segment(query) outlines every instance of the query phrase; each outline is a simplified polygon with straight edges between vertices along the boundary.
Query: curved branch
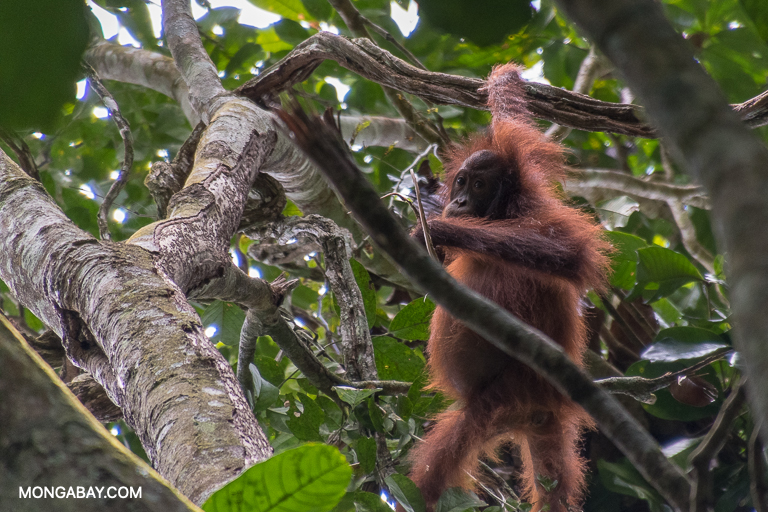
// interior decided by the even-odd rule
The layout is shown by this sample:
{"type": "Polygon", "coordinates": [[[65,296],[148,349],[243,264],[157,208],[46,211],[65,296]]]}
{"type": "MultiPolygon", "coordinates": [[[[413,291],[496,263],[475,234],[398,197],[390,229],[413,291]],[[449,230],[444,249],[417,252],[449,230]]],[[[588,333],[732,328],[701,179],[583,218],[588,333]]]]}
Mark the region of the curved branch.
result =
{"type": "Polygon", "coordinates": [[[99,208],[97,220],[100,235],[102,239],[107,240],[111,239],[108,226],[108,211],[127,182],[134,158],[133,138],[128,121],[124,118],[117,102],[113,96],[104,85],[94,69],[88,64],[84,62],[83,67],[88,77],[91,86],[100,98],[117,126],[123,142],[124,154],[123,162],[117,178],[110,187],[99,208]]]}
{"type": "MultiPolygon", "coordinates": [[[[212,107],[211,102],[213,98],[226,92],[218,76],[218,71],[202,44],[196,22],[192,15],[191,8],[189,0],[162,0],[162,24],[168,45],[177,67],[189,88],[190,99],[193,106],[207,124],[205,111],[212,107]]],[[[208,116],[213,113],[207,112],[208,116]]]]}
{"type": "MultiPolygon", "coordinates": [[[[238,92],[254,100],[283,91],[304,80],[326,59],[334,60],[343,67],[377,83],[417,96],[437,104],[450,104],[487,111],[487,94],[479,90],[486,84],[484,80],[422,70],[405,62],[366,39],[351,39],[321,31],[298,45],[283,59],[239,88],[238,92]]],[[[644,109],[636,105],[605,102],[577,93],[540,83],[524,82],[523,86],[529,111],[535,117],[573,128],[588,131],[602,131],[649,138],[657,137],[654,129],[646,123],[644,109]]],[[[747,102],[732,106],[750,128],[754,128],[768,124],[768,91],[747,102]]]]}
{"type": "Polygon", "coordinates": [[[646,180],[635,177],[627,173],[613,170],[587,168],[589,169],[576,169],[573,174],[578,180],[568,180],[567,187],[569,193],[575,193],[584,188],[612,190],[648,199],[666,202],[671,200],[694,206],[701,209],[710,209],[709,201],[703,188],[697,185],[673,185],[666,183],[646,180]]]}

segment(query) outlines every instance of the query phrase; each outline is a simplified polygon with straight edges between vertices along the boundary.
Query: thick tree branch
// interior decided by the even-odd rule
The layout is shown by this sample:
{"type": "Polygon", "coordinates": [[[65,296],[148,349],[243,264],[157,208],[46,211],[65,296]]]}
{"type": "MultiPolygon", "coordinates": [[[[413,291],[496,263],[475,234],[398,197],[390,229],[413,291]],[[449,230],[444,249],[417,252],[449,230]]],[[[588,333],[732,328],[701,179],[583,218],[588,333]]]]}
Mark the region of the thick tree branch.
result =
{"type": "Polygon", "coordinates": [[[0,153],[0,232],[0,253],[7,255],[0,263],[0,278],[10,287],[13,294],[60,337],[69,357],[91,374],[123,410],[125,418],[137,434],[158,471],[195,502],[202,502],[209,494],[250,465],[266,457],[271,451],[236,382],[231,368],[204,335],[201,321],[182,293],[147,251],[132,245],[100,242],[80,230],[66,217],[37,182],[27,177],[9,158],[0,153]],[[206,448],[214,445],[222,449],[214,451],[206,448]]]}
{"type": "Polygon", "coordinates": [[[175,63],[188,87],[191,103],[206,124],[215,109],[211,100],[215,97],[226,93],[218,76],[218,71],[202,44],[198,28],[192,14],[189,0],[162,0],[163,30],[175,63]]]}
{"type": "Polygon", "coordinates": [[[698,185],[674,185],[666,183],[641,179],[624,172],[614,170],[586,168],[574,170],[573,179],[569,179],[566,184],[566,189],[569,194],[577,195],[584,189],[598,189],[611,190],[638,197],[665,202],[672,200],[676,201],[703,209],[709,209],[710,205],[704,189],[698,185]]]}
{"type": "Polygon", "coordinates": [[[199,121],[200,117],[191,106],[189,96],[189,89],[181,76],[172,59],[164,55],[146,50],[134,48],[130,46],[123,46],[100,39],[89,47],[84,56],[85,61],[89,63],[103,79],[113,80],[142,86],[154,90],[174,99],[182,109],[191,126],[195,126],[199,121]]]}
{"type": "Polygon", "coordinates": [[[0,499],[5,509],[18,511],[47,509],[65,512],[96,512],[114,507],[114,500],[108,499],[106,495],[84,500],[71,499],[33,500],[35,504],[19,498],[19,489],[40,484],[67,489],[74,485],[100,488],[128,486],[141,489],[141,499],[120,500],[120,509],[129,512],[162,512],[201,511],[169,485],[150,467],[123,446],[98,423],[67,389],[50,367],[29,348],[7,319],[0,314],[0,395],[0,414],[3,424],[0,434],[0,449],[4,455],[4,464],[0,464],[0,499]]]}
{"type": "MultiPolygon", "coordinates": [[[[238,89],[241,94],[260,102],[263,96],[271,96],[303,81],[326,59],[334,60],[347,69],[375,82],[422,98],[437,104],[450,104],[487,111],[487,94],[480,90],[485,84],[484,80],[421,70],[401,60],[377,46],[368,39],[349,39],[326,32],[319,32],[296,46],[286,57],[238,89]]],[[[636,105],[605,102],[580,94],[544,84],[525,82],[523,86],[528,111],[535,117],[573,128],[588,131],[603,131],[649,138],[657,137],[654,130],[643,121],[645,117],[643,108],[636,105]]],[[[768,92],[745,103],[733,106],[748,126],[754,128],[768,124],[768,92]]]]}

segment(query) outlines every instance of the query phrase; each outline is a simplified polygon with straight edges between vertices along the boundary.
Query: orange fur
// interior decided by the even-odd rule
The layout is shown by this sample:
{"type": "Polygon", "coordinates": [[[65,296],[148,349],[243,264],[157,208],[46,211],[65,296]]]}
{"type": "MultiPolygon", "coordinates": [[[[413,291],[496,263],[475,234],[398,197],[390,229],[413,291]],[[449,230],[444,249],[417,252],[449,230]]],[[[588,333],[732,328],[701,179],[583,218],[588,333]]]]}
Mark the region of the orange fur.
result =
{"type": "MultiPolygon", "coordinates": [[[[502,157],[508,172],[515,175],[517,192],[506,201],[500,220],[465,217],[440,217],[429,221],[434,243],[444,249],[448,272],[458,281],[499,304],[561,345],[569,357],[579,366],[586,343],[586,327],[580,302],[587,288],[603,288],[609,247],[602,237],[600,228],[589,216],[564,204],[555,184],[565,173],[563,147],[548,140],[526,119],[510,115],[511,109],[499,112],[499,93],[494,84],[502,83],[506,92],[520,90],[514,79],[505,75],[516,70],[505,66],[495,71],[488,83],[494,119],[489,135],[477,136],[449,150],[444,183],[451,185],[462,163],[477,150],[490,149],[502,157]]],[[[428,349],[432,386],[458,402],[459,409],[441,413],[422,441],[411,450],[412,476],[431,508],[445,489],[456,486],[474,488],[470,475],[477,475],[477,457],[490,456],[504,441],[519,445],[523,460],[522,481],[526,498],[534,504],[534,511],[548,504],[552,512],[575,510],[581,505],[584,488],[584,462],[579,454],[579,434],[592,423],[582,409],[563,396],[532,370],[493,346],[438,307],[433,317],[428,349]],[[538,474],[559,482],[553,491],[548,494],[536,480],[538,474]]],[[[520,99],[505,104],[519,105],[520,99]]]]}

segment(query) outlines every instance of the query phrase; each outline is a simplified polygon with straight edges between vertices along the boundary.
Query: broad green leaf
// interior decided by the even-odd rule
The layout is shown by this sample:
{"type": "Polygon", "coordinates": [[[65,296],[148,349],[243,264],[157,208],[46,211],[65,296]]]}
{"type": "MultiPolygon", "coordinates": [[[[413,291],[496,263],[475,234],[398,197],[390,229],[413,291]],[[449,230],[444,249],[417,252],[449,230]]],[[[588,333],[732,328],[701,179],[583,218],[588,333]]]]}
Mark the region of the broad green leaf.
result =
{"type": "Polygon", "coordinates": [[[255,412],[262,411],[273,405],[279,396],[279,392],[278,388],[262,377],[257,367],[252,363],[250,363],[249,368],[254,383],[253,400],[253,408],[255,412]]]}
{"type": "Polygon", "coordinates": [[[217,300],[208,306],[203,314],[201,319],[204,326],[215,325],[217,330],[213,337],[210,338],[213,343],[220,342],[230,346],[235,346],[239,344],[240,334],[245,317],[245,314],[241,308],[233,304],[217,300]]]}
{"type": "Polygon", "coordinates": [[[379,495],[373,493],[361,491],[352,493],[352,498],[359,512],[392,512],[392,510],[382,499],[379,495]]]}
{"type": "Polygon", "coordinates": [[[197,21],[199,29],[209,33],[215,25],[220,25],[237,21],[240,15],[240,10],[233,7],[222,7],[218,8],[212,9],[197,21]]]}
{"type": "Polygon", "coordinates": [[[283,41],[276,32],[273,26],[268,27],[270,28],[260,30],[256,40],[256,43],[260,45],[263,50],[267,52],[279,52],[285,50],[291,50],[294,46],[283,41]]]}
{"type": "Polygon", "coordinates": [[[639,211],[639,204],[634,200],[626,196],[620,196],[598,204],[597,209],[600,213],[600,217],[613,229],[626,226],[630,215],[636,211],[639,211]]]}
{"type": "Polygon", "coordinates": [[[435,512],[463,512],[469,509],[487,506],[487,503],[478,498],[478,496],[471,492],[469,492],[457,487],[446,489],[440,497],[435,508],[435,512]]]}
{"type": "Polygon", "coordinates": [[[375,290],[372,286],[370,280],[370,276],[364,266],[352,258],[350,262],[355,278],[362,295],[365,311],[369,328],[371,328],[375,320],[377,299],[375,290]]]}
{"type": "Polygon", "coordinates": [[[319,444],[308,444],[297,448],[286,451],[250,468],[239,477],[213,494],[201,508],[207,512],[323,512],[332,509],[344,494],[351,478],[352,471],[344,456],[335,447],[319,444]]]}
{"type": "Polygon", "coordinates": [[[626,261],[637,262],[638,257],[637,250],[646,247],[647,243],[641,237],[618,231],[608,231],[606,235],[614,250],[611,254],[611,260],[616,263],[626,261]]]}
{"type": "Polygon", "coordinates": [[[409,340],[427,340],[429,337],[429,325],[431,318],[436,306],[432,301],[426,298],[417,298],[401,309],[392,321],[389,328],[391,334],[398,338],[409,340]]]}
{"type": "Polygon", "coordinates": [[[426,505],[420,491],[412,481],[404,475],[398,474],[394,474],[385,478],[385,482],[392,495],[407,512],[426,512],[426,505]]]}
{"type": "Polygon", "coordinates": [[[255,6],[281,16],[281,17],[296,21],[306,21],[312,19],[301,0],[248,0],[255,6]]]}
{"type": "Polygon", "coordinates": [[[247,42],[238,49],[237,53],[231,58],[226,67],[225,72],[228,77],[241,71],[249,69],[259,60],[264,58],[265,54],[259,45],[251,42],[247,42]]]}
{"type": "Polygon", "coordinates": [[[637,277],[638,289],[655,290],[651,301],[670,295],[682,286],[694,281],[702,281],[703,277],[698,270],[684,255],[666,248],[653,246],[638,250],[639,263],[637,271],[637,277]]]}
{"type": "Polygon", "coordinates": [[[369,397],[381,390],[381,388],[367,389],[361,389],[343,386],[335,386],[333,389],[337,392],[342,400],[354,407],[361,403],[369,397]]]}
{"type": "Polygon", "coordinates": [[[636,497],[648,502],[652,512],[661,512],[663,509],[664,500],[653,487],[651,487],[634,467],[624,458],[620,463],[612,463],[601,460],[598,461],[598,468],[601,482],[610,490],[617,493],[636,497]]]}
{"type": "Polygon", "coordinates": [[[282,365],[276,361],[274,357],[258,355],[254,357],[254,362],[263,378],[275,386],[280,386],[283,382],[285,378],[285,369],[284,365],[287,364],[284,359],[282,365]]]}
{"type": "Polygon", "coordinates": [[[319,428],[325,419],[325,415],[321,408],[310,398],[304,394],[299,394],[299,398],[303,408],[303,412],[299,413],[296,411],[289,413],[290,417],[286,422],[286,424],[293,434],[299,439],[305,441],[323,441],[322,437],[319,433],[319,428]]]}
{"type": "Polygon", "coordinates": [[[699,359],[707,356],[718,350],[729,346],[720,335],[704,329],[693,327],[674,327],[660,331],[654,343],[646,348],[641,354],[641,358],[654,362],[672,362],[682,360],[699,359]]]}
{"type": "Polygon", "coordinates": [[[283,19],[272,25],[272,26],[281,40],[294,46],[304,41],[309,36],[309,32],[305,29],[297,22],[290,19],[283,19]]]}
{"type": "Polygon", "coordinates": [[[292,304],[302,309],[308,310],[311,305],[315,305],[317,303],[319,296],[318,292],[304,285],[298,285],[293,291],[291,295],[292,300],[292,304]]]}
{"type": "Polygon", "coordinates": [[[629,234],[617,231],[608,231],[607,236],[614,250],[610,255],[612,263],[611,284],[612,286],[628,290],[633,288],[636,282],[636,276],[638,255],[637,250],[641,248],[646,247],[647,243],[642,238],[629,234]]]}
{"type": "Polygon", "coordinates": [[[333,14],[333,10],[330,4],[325,0],[301,0],[305,9],[315,20],[322,21],[327,21],[333,14]]]}
{"type": "Polygon", "coordinates": [[[383,433],[386,433],[387,430],[384,425],[384,415],[382,411],[376,402],[375,398],[372,397],[367,400],[368,410],[369,417],[376,431],[383,433]]]}
{"type": "Polygon", "coordinates": [[[386,337],[377,337],[373,339],[373,344],[377,371],[380,379],[387,380],[397,380],[409,382],[414,380],[422,373],[425,363],[419,352],[392,338],[386,337]]]}
{"type": "Polygon", "coordinates": [[[24,129],[33,128],[43,131],[51,130],[65,102],[75,102],[75,82],[82,77],[80,61],[87,44],[89,35],[85,4],[79,0],[27,0],[0,2],[0,32],[2,39],[0,46],[0,62],[2,66],[0,77],[0,125],[13,129],[24,129]]]}
{"type": "Polygon", "coordinates": [[[375,439],[368,437],[362,437],[355,441],[353,447],[363,472],[367,474],[373,472],[375,468],[377,448],[375,439]]]}
{"type": "Polygon", "coordinates": [[[131,35],[144,46],[152,47],[157,45],[157,40],[154,35],[149,10],[146,3],[142,0],[106,0],[95,2],[117,17],[120,24],[126,28],[131,35]]]}

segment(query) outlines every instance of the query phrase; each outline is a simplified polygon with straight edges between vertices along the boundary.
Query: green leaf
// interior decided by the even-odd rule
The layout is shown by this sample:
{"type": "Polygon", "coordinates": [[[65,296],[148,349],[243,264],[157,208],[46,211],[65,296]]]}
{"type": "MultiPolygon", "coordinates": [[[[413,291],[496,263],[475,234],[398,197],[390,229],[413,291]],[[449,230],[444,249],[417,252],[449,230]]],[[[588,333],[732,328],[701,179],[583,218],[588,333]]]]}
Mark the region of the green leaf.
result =
{"type": "Polygon", "coordinates": [[[353,493],[354,503],[359,506],[358,510],[361,512],[392,512],[392,509],[383,501],[379,495],[368,492],[360,491],[353,493]]]}
{"type": "Polygon", "coordinates": [[[598,460],[598,468],[601,481],[605,487],[612,491],[617,493],[636,497],[649,502],[653,511],[662,510],[664,501],[655,489],[651,487],[634,467],[624,458],[620,463],[610,463],[603,460],[598,460]]]}
{"type": "MultiPolygon", "coordinates": [[[[672,362],[682,360],[701,359],[716,351],[729,346],[719,334],[701,328],[684,326],[666,329],[659,332],[654,343],[646,348],[641,354],[641,358],[654,362],[672,362]]],[[[689,360],[686,364],[693,364],[689,360]]]]}
{"type": "Polygon", "coordinates": [[[759,35],[764,42],[768,43],[768,7],[764,0],[739,0],[739,2],[750,19],[759,35]]]}
{"type": "Polygon", "coordinates": [[[611,230],[620,227],[626,226],[631,214],[639,210],[639,204],[634,200],[627,196],[620,196],[609,200],[602,202],[597,205],[597,209],[600,214],[601,219],[609,225],[611,230]]]}
{"type": "Polygon", "coordinates": [[[28,327],[35,331],[40,332],[45,328],[45,326],[42,321],[37,318],[29,309],[25,308],[24,313],[24,320],[28,327]]]}
{"type": "Polygon", "coordinates": [[[404,344],[390,337],[377,337],[373,339],[376,367],[380,379],[387,380],[397,380],[409,382],[414,380],[422,373],[425,363],[418,351],[410,348],[404,344]]]}
{"type": "Polygon", "coordinates": [[[385,478],[385,483],[393,496],[407,512],[426,512],[425,502],[418,487],[406,476],[399,474],[394,474],[385,478]]]}
{"type": "Polygon", "coordinates": [[[275,386],[280,386],[285,378],[285,369],[284,365],[288,363],[286,361],[282,365],[275,360],[274,357],[260,355],[254,357],[254,362],[263,378],[275,386]]]}
{"type": "Polygon", "coordinates": [[[376,402],[375,398],[371,397],[367,401],[369,417],[376,431],[386,433],[387,431],[384,425],[384,415],[382,411],[376,402]]]}
{"type": "Polygon", "coordinates": [[[141,42],[143,46],[156,46],[157,43],[152,26],[151,19],[147,5],[143,0],[108,0],[104,1],[95,2],[117,17],[120,24],[126,28],[132,37],[141,42]]]}
{"type": "Polygon", "coordinates": [[[288,19],[283,19],[272,25],[272,26],[281,40],[294,46],[297,45],[307,39],[309,35],[308,31],[301,26],[298,22],[288,19]]]}
{"type": "Polygon", "coordinates": [[[344,456],[335,447],[319,444],[309,444],[286,451],[250,468],[239,477],[213,494],[202,507],[206,512],[321,512],[329,510],[335,506],[344,494],[351,479],[352,471],[344,456]]]}
{"type": "Polygon", "coordinates": [[[292,304],[301,309],[307,310],[313,305],[317,304],[319,296],[318,292],[304,285],[298,285],[291,294],[292,304]]]}
{"type": "Polygon", "coordinates": [[[234,7],[221,7],[219,8],[211,9],[197,21],[200,31],[209,32],[217,25],[223,25],[232,22],[236,22],[239,18],[241,10],[234,7]]]}
{"type": "Polygon", "coordinates": [[[333,389],[338,393],[340,398],[345,402],[349,404],[353,407],[355,407],[377,392],[382,390],[381,388],[367,389],[361,389],[343,386],[335,386],[333,389]]]}
{"type": "Polygon", "coordinates": [[[618,231],[608,231],[606,235],[614,250],[610,255],[612,263],[617,264],[623,262],[637,262],[638,258],[637,251],[647,246],[645,240],[637,236],[618,231]]]}
{"type": "Polygon", "coordinates": [[[389,330],[392,335],[399,338],[413,341],[418,340],[427,340],[429,337],[429,326],[431,318],[436,306],[432,301],[425,297],[416,299],[408,304],[399,311],[390,324],[389,330]]]}
{"type": "Polygon", "coordinates": [[[464,37],[481,46],[485,46],[502,43],[507,36],[516,32],[532,19],[533,13],[529,0],[486,0],[478,2],[474,0],[420,0],[419,5],[419,16],[430,24],[446,31],[460,38],[464,37]]]}
{"type": "Polygon", "coordinates": [[[435,508],[435,512],[463,512],[470,509],[487,506],[487,503],[478,498],[478,496],[471,492],[468,492],[458,487],[450,488],[443,492],[438,501],[435,508]]]}
{"type": "MultiPolygon", "coordinates": [[[[638,250],[639,263],[637,271],[637,289],[653,291],[651,301],[670,295],[684,285],[694,281],[703,281],[703,277],[697,269],[684,255],[663,247],[653,246],[638,250]]],[[[637,295],[634,291],[632,295],[637,295]]]]}
{"type": "Polygon", "coordinates": [[[333,14],[333,10],[330,4],[325,0],[302,0],[305,9],[315,20],[326,21],[330,19],[333,14]]]}
{"type": "Polygon", "coordinates": [[[88,42],[88,25],[86,17],[86,7],[81,0],[28,0],[22,2],[0,1],[0,33],[2,37],[0,48],[0,62],[2,66],[0,77],[0,125],[13,129],[35,128],[44,131],[51,131],[65,102],[75,102],[76,82],[81,75],[80,60],[88,42]]]}
{"type": "Polygon", "coordinates": [[[318,429],[325,419],[325,415],[321,408],[310,398],[304,394],[298,394],[299,398],[304,410],[297,417],[298,411],[292,411],[289,418],[286,422],[286,424],[293,434],[299,439],[305,441],[323,441],[318,429]]]}
{"type": "Polygon", "coordinates": [[[279,396],[279,392],[278,388],[262,377],[257,367],[252,363],[248,365],[254,382],[253,407],[254,411],[256,412],[265,410],[274,404],[279,396]]]}
{"type": "Polygon", "coordinates": [[[228,63],[225,72],[227,76],[231,76],[241,71],[249,69],[257,61],[264,58],[265,54],[259,45],[251,42],[247,42],[241,46],[228,63]]]}
{"type": "Polygon", "coordinates": [[[280,15],[281,17],[296,21],[304,21],[310,18],[309,14],[301,0],[248,0],[255,6],[270,12],[280,15]]]}
{"type": "Polygon", "coordinates": [[[266,29],[259,30],[259,34],[256,39],[256,43],[260,45],[264,51],[273,53],[292,49],[293,45],[287,43],[282,40],[275,30],[274,26],[271,26],[266,29]]]}
{"type": "Polygon", "coordinates": [[[218,328],[211,340],[214,344],[220,342],[230,346],[235,346],[239,344],[240,334],[245,317],[245,314],[241,308],[233,304],[217,300],[207,307],[201,319],[204,326],[214,325],[218,328]]]}
{"type": "Polygon", "coordinates": [[[375,469],[377,448],[375,439],[368,437],[360,437],[354,444],[354,449],[363,472],[367,474],[372,473],[375,469]]]}
{"type": "Polygon", "coordinates": [[[353,259],[350,262],[356,282],[361,292],[365,309],[367,319],[369,329],[372,327],[376,317],[376,308],[377,300],[376,293],[370,282],[370,275],[363,265],[353,259]]]}

